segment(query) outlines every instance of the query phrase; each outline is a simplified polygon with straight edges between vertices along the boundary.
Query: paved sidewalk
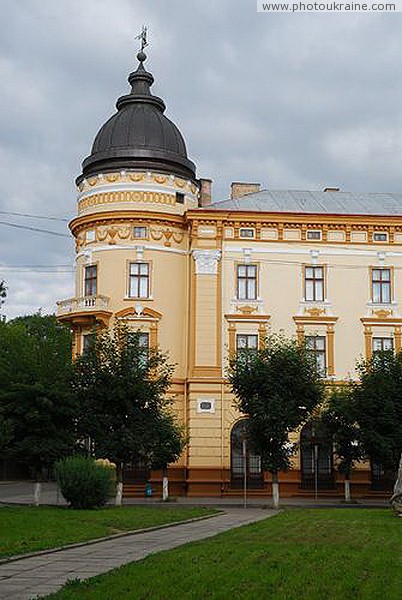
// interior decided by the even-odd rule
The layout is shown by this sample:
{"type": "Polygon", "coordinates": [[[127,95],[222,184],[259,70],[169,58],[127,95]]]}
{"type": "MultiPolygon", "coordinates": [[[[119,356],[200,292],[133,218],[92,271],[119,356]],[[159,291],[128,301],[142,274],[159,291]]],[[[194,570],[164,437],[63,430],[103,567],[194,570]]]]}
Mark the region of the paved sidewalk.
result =
{"type": "Polygon", "coordinates": [[[246,509],[225,509],[224,513],[204,520],[181,524],[158,530],[128,535],[87,545],[12,561],[0,565],[0,598],[6,600],[28,600],[39,595],[45,595],[58,589],[70,579],[85,579],[103,573],[127,563],[139,560],[150,554],[177,547],[188,542],[208,538],[224,531],[267,518],[274,515],[277,511],[252,508],[246,509]]]}

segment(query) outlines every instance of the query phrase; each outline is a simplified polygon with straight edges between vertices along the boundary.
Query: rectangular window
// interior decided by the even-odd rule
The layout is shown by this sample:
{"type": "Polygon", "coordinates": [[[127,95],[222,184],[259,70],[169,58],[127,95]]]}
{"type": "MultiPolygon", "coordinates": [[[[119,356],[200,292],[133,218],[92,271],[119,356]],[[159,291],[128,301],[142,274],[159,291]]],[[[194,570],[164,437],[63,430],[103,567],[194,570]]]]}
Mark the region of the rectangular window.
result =
{"type": "Polygon", "coordinates": [[[316,362],[319,373],[324,377],[326,373],[326,336],[305,336],[305,341],[307,350],[313,355],[316,362]]]}
{"type": "Polygon", "coordinates": [[[388,236],[387,232],[374,232],[373,237],[373,241],[378,242],[387,242],[388,240],[388,236]]]}
{"type": "Polygon", "coordinates": [[[176,203],[183,204],[184,204],[185,200],[185,196],[184,194],[180,192],[176,192],[176,203]]]}
{"type": "Polygon", "coordinates": [[[130,263],[129,272],[129,297],[134,298],[144,298],[144,299],[149,297],[149,290],[150,268],[148,263],[140,263],[130,263]]]}
{"type": "Polygon", "coordinates": [[[84,296],[96,296],[97,292],[97,268],[96,264],[91,266],[86,266],[84,273],[84,296]]]}
{"type": "Polygon", "coordinates": [[[304,269],[305,295],[305,301],[324,301],[324,267],[320,266],[306,266],[304,269]]]}
{"type": "Polygon", "coordinates": [[[321,230],[307,230],[306,234],[307,240],[309,240],[320,241],[322,237],[322,233],[321,230]]]}
{"type": "Polygon", "coordinates": [[[372,347],[373,353],[381,352],[391,350],[393,350],[393,338],[389,337],[373,337],[372,340],[372,347]]]}
{"type": "Polygon", "coordinates": [[[149,333],[145,332],[140,332],[139,335],[139,346],[147,350],[149,349],[149,333]]]}
{"type": "Polygon", "coordinates": [[[387,268],[373,268],[371,274],[372,272],[372,301],[376,303],[391,303],[391,269],[387,268]]]}
{"type": "Polygon", "coordinates": [[[255,300],[257,297],[257,265],[237,265],[237,298],[240,300],[255,300]]]}
{"type": "Polygon", "coordinates": [[[239,232],[239,236],[242,238],[253,238],[255,237],[255,233],[254,229],[250,228],[241,228],[239,232]]]}
{"type": "Polygon", "coordinates": [[[82,351],[85,352],[87,351],[94,345],[95,341],[95,336],[94,332],[89,334],[84,334],[82,338],[82,351]]]}
{"type": "Polygon", "coordinates": [[[134,230],[133,232],[134,238],[139,239],[143,239],[147,237],[147,227],[143,226],[134,226],[134,230]]]}
{"type": "Polygon", "coordinates": [[[237,352],[244,350],[256,350],[258,347],[258,335],[254,334],[238,334],[236,337],[236,346],[237,352]]]}

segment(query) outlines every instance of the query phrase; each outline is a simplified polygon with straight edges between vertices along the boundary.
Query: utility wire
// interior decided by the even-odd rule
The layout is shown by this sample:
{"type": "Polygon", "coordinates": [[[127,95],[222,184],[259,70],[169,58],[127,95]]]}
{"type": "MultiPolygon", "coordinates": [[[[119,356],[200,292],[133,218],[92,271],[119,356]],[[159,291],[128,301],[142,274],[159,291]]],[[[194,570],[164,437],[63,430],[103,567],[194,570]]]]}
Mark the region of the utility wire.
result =
{"type": "Polygon", "coordinates": [[[48,220],[56,221],[69,222],[69,219],[65,218],[51,217],[47,216],[16,212],[2,211],[0,209],[0,214],[8,215],[25,217],[32,218],[48,220]]]}
{"type": "Polygon", "coordinates": [[[10,226],[11,227],[39,232],[60,237],[64,237],[72,239],[70,235],[52,231],[50,230],[32,227],[30,226],[22,225],[0,221],[0,225],[10,226]]]}

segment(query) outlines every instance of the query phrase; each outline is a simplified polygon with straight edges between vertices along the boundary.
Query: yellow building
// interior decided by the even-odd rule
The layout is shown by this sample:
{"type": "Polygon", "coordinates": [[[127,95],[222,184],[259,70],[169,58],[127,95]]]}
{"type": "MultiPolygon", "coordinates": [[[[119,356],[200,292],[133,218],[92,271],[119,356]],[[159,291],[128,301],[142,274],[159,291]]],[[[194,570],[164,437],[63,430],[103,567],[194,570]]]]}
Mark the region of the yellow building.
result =
{"type": "MultiPolygon", "coordinates": [[[[139,66],[129,77],[131,92],[117,99],[117,112],[100,128],[78,180],[78,216],[69,224],[76,243],[76,286],[74,298],[58,302],[58,318],[72,324],[76,354],[82,351],[94,326],[111,326],[119,318],[142,332],[144,343],[169,351],[172,362],[177,364],[172,386],[176,411],[189,432],[190,442],[182,458],[169,469],[173,494],[220,495],[240,493],[242,470],[240,443],[242,421],[224,378],[228,355],[239,347],[257,347],[269,330],[305,337],[329,381],[338,382],[354,376],[355,359],[379,349],[402,346],[402,194],[370,194],[346,193],[330,187],[322,191],[285,191],[263,190],[255,183],[232,183],[230,199],[212,203],[210,179],[197,179],[194,164],[188,159],[184,139],[175,125],[164,115],[165,103],[149,91],[154,79],[144,68],[145,53],[138,53],[139,66]]],[[[280,476],[282,494],[306,494],[312,486],[315,463],[308,426],[301,433],[303,450],[294,459],[293,470],[280,476]]],[[[318,484],[329,493],[341,492],[340,476],[334,470],[331,441],[321,440],[318,449],[318,484]]],[[[354,474],[355,494],[362,494],[383,484],[380,467],[362,465],[354,474]]],[[[248,484],[260,493],[270,493],[270,475],[261,472],[259,456],[247,456],[248,484]]],[[[160,477],[156,472],[150,477],[158,489],[160,477]]],[[[130,474],[127,470],[126,492],[130,494],[130,474]]]]}

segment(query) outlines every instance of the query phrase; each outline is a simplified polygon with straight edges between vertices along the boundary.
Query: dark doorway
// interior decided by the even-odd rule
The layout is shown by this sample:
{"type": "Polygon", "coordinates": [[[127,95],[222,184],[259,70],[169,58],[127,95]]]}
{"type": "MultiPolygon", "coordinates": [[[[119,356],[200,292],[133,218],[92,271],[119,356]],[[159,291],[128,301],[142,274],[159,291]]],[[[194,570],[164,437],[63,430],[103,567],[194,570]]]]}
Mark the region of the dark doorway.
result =
{"type": "Polygon", "coordinates": [[[303,428],[300,435],[301,469],[301,489],[312,490],[316,488],[320,490],[334,488],[333,459],[333,447],[331,434],[321,426],[317,427],[314,423],[308,423],[303,428]]]}
{"type": "Polygon", "coordinates": [[[384,468],[379,461],[371,460],[371,486],[372,490],[383,491],[392,492],[396,479],[396,473],[385,469],[384,468]]]}
{"type": "MultiPolygon", "coordinates": [[[[244,485],[244,466],[243,441],[247,433],[247,420],[244,419],[235,424],[231,433],[231,489],[241,489],[244,485]]],[[[249,450],[249,443],[246,442],[246,467],[247,489],[261,489],[263,486],[263,473],[261,467],[261,457],[253,453],[249,450]]]]}

